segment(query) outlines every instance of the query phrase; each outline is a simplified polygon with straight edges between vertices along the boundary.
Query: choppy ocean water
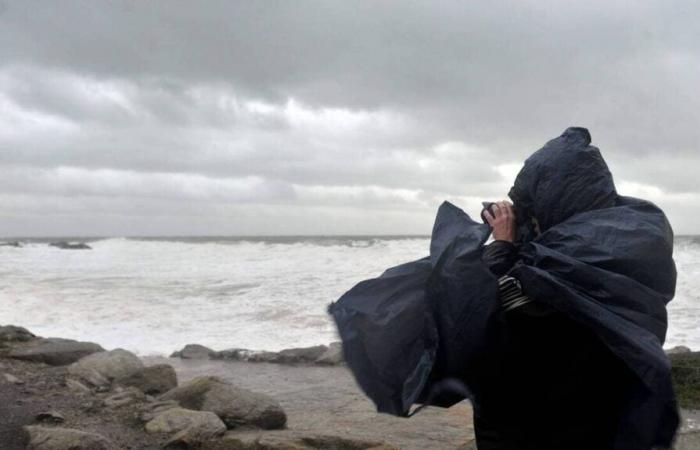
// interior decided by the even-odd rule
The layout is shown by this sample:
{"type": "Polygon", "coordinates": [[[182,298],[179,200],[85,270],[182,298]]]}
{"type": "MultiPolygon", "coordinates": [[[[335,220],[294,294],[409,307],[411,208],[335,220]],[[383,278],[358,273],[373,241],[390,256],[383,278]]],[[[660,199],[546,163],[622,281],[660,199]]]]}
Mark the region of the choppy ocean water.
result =
{"type": "MultiPolygon", "coordinates": [[[[23,248],[0,247],[0,324],[20,324],[43,336],[55,336],[95,341],[107,348],[122,347],[143,355],[168,354],[188,343],[199,343],[217,349],[240,347],[269,350],[326,343],[336,339],[334,327],[326,312],[326,306],[359,281],[379,275],[385,268],[427,255],[429,242],[428,237],[273,237],[269,238],[109,238],[89,241],[93,251],[61,250],[47,246],[47,241],[31,240],[23,248]]],[[[700,350],[700,291],[695,285],[700,274],[700,236],[688,237],[676,237],[674,253],[679,275],[676,297],[669,305],[669,329],[666,347],[682,344],[700,350]]]]}

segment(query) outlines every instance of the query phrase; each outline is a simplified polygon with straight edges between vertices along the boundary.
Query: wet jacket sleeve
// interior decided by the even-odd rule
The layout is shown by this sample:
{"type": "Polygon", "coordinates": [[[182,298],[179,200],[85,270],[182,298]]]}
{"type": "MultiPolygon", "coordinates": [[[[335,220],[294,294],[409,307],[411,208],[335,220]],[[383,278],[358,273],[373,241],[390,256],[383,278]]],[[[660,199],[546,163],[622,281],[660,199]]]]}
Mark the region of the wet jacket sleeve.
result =
{"type": "Polygon", "coordinates": [[[499,240],[495,240],[489,244],[484,246],[482,257],[483,262],[491,271],[495,276],[500,277],[504,275],[514,264],[517,258],[517,246],[511,242],[499,240]]]}

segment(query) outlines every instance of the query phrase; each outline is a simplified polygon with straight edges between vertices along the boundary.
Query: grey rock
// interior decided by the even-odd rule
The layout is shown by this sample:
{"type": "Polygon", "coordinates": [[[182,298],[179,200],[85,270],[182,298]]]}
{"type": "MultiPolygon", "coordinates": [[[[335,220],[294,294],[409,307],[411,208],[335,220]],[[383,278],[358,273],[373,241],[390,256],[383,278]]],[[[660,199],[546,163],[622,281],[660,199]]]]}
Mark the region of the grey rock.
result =
{"type": "Polygon", "coordinates": [[[105,407],[116,408],[138,402],[146,402],[146,395],[138,389],[133,387],[128,388],[104,398],[103,403],[105,407]]]}
{"type": "Polygon", "coordinates": [[[3,242],[0,242],[0,247],[15,247],[19,248],[22,247],[21,243],[18,241],[7,241],[3,242]]]}
{"type": "Polygon", "coordinates": [[[137,388],[146,394],[151,395],[155,395],[164,393],[176,387],[177,385],[177,378],[175,370],[172,366],[165,364],[160,364],[152,366],[145,367],[125,377],[118,379],[117,382],[125,386],[132,386],[137,388]]]}
{"type": "Polygon", "coordinates": [[[45,363],[51,365],[58,366],[70,364],[84,357],[105,350],[97,344],[89,342],[81,342],[73,340],[56,338],[48,338],[46,339],[38,339],[26,345],[12,349],[8,356],[12,358],[21,360],[45,363]]]}
{"type": "Polygon", "coordinates": [[[234,361],[259,362],[278,362],[279,356],[277,352],[259,351],[240,348],[233,348],[215,352],[210,355],[210,359],[216,359],[234,361]]]}
{"type": "MultiPolygon", "coordinates": [[[[249,351],[246,361],[253,362],[258,362],[277,363],[281,362],[280,359],[279,353],[275,352],[263,351],[249,351]]],[[[244,355],[246,353],[241,353],[244,355]]]]}
{"type": "Polygon", "coordinates": [[[184,359],[209,359],[211,354],[215,353],[213,349],[197,344],[187,344],[182,350],[174,352],[170,357],[178,357],[184,359]]]}
{"type": "Polygon", "coordinates": [[[28,450],[117,450],[117,446],[106,438],[98,434],[84,432],[72,429],[55,427],[33,426],[27,426],[23,427],[29,438],[29,442],[26,448],[28,450]]]}
{"type": "Polygon", "coordinates": [[[92,249],[90,246],[83,242],[73,243],[65,241],[60,241],[58,242],[53,242],[48,245],[54,247],[61,249],[72,250],[87,250],[92,249]]]}
{"type": "Polygon", "coordinates": [[[114,380],[127,377],[144,368],[142,361],[134,354],[123,349],[117,349],[98,353],[87,356],[72,364],[68,368],[68,372],[75,377],[82,379],[95,386],[106,386],[114,380]]]}
{"type": "Polygon", "coordinates": [[[250,356],[253,352],[247,349],[236,348],[227,349],[213,352],[210,356],[211,359],[229,360],[236,361],[247,361],[250,356]]]}
{"type": "Polygon", "coordinates": [[[186,408],[213,412],[219,416],[229,428],[244,426],[251,426],[266,429],[283,428],[286,423],[286,415],[278,402],[269,396],[237,387],[216,377],[198,377],[162,395],[161,400],[176,400],[182,407],[186,408]]]}
{"type": "Polygon", "coordinates": [[[35,338],[35,335],[30,332],[25,328],[12,325],[8,325],[4,326],[0,326],[0,342],[26,342],[31,340],[35,338]]]}
{"type": "Polygon", "coordinates": [[[324,353],[315,360],[315,364],[326,365],[337,365],[343,363],[344,361],[342,346],[341,342],[332,342],[324,353]]]}
{"type": "Polygon", "coordinates": [[[6,373],[4,374],[3,375],[5,380],[9,383],[17,385],[21,385],[25,383],[24,382],[12,374],[6,373]]]}
{"type": "Polygon", "coordinates": [[[38,422],[57,423],[61,423],[65,421],[65,417],[59,412],[54,410],[49,410],[51,411],[46,411],[38,414],[35,418],[38,422]]]}
{"type": "Polygon", "coordinates": [[[148,422],[152,420],[159,414],[170,409],[179,408],[179,403],[173,400],[167,400],[163,401],[159,401],[149,402],[143,405],[141,410],[140,417],[141,421],[148,422]]]}
{"type": "Polygon", "coordinates": [[[320,345],[316,346],[299,348],[292,348],[283,350],[278,353],[278,357],[276,362],[283,363],[308,363],[313,362],[322,356],[328,349],[328,347],[324,345],[320,345]]]}
{"type": "Polygon", "coordinates": [[[318,346],[285,349],[279,352],[262,351],[258,351],[240,348],[233,348],[211,353],[209,357],[213,359],[254,362],[262,362],[284,364],[298,364],[313,363],[327,355],[320,364],[331,364],[332,359],[338,359],[338,352],[343,350],[334,346],[332,353],[328,353],[331,349],[323,344],[318,346]]]}
{"type": "Polygon", "coordinates": [[[687,353],[691,353],[691,349],[689,347],[680,345],[682,346],[676,346],[670,349],[666,350],[666,354],[668,355],[679,354],[687,353]]]}
{"type": "Polygon", "coordinates": [[[222,435],[226,430],[226,426],[216,414],[208,411],[199,411],[186,409],[177,407],[168,409],[158,414],[144,426],[148,433],[163,433],[172,434],[187,431],[186,435],[192,438],[196,438],[200,441],[222,435]]]}

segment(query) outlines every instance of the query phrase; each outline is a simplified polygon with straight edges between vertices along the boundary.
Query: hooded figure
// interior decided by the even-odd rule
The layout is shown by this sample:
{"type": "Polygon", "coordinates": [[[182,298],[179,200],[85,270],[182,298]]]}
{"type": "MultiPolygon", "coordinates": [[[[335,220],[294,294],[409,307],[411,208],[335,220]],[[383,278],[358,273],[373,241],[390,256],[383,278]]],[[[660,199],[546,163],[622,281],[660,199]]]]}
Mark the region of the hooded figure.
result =
{"type": "Polygon", "coordinates": [[[516,214],[517,235],[514,243],[496,241],[484,246],[491,227],[476,222],[457,207],[445,202],[438,211],[431,239],[430,256],[388,270],[378,278],[361,282],[329,307],[342,338],[345,357],[358,383],[381,411],[406,417],[414,403],[448,406],[467,397],[472,401],[479,450],[504,449],[632,449],[637,450],[670,448],[679,421],[671,383],[669,363],[662,349],[667,326],[666,305],[674,296],[676,273],[672,257],[673,233],[663,211],[647,201],[617,195],[611,175],[598,149],[590,145],[590,134],[584,128],[570,128],[528,158],[509,192],[516,214]]]}

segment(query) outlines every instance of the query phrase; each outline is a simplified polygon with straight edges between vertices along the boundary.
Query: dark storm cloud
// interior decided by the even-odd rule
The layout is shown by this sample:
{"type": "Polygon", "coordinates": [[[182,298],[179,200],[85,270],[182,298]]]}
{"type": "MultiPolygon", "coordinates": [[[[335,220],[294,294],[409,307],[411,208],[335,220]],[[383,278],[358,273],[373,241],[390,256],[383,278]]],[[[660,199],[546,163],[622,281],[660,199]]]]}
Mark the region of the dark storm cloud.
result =
{"type": "MultiPolygon", "coordinates": [[[[700,27],[695,26],[700,6],[670,2],[397,2],[135,2],[61,2],[11,1],[0,6],[0,170],[1,208],[17,214],[1,232],[7,234],[39,213],[17,208],[26,195],[53,197],[51,211],[71,210],[85,198],[101,197],[117,216],[131,215],[138,224],[128,228],[154,231],[147,219],[166,206],[173,216],[183,217],[196,209],[191,200],[212,204],[209,214],[221,213],[219,201],[258,208],[275,207],[294,218],[285,223],[280,214],[277,233],[308,228],[309,232],[356,231],[349,222],[382,223],[378,208],[421,211],[417,220],[397,224],[396,232],[427,232],[435,205],[446,197],[475,208],[479,199],[502,196],[523,158],[571,124],[589,127],[624,189],[649,196],[666,208],[677,227],[686,232],[700,231],[700,222],[684,211],[700,205],[695,173],[699,167],[697,119],[700,27]],[[347,222],[311,219],[311,207],[332,216],[344,210],[347,222]],[[120,199],[134,199],[129,208],[120,199]]],[[[260,226],[250,219],[230,232],[253,232],[260,226]]],[[[116,234],[100,216],[88,223],[116,234]]],[[[86,200],[77,216],[87,218],[94,205],[86,200]]]]}

